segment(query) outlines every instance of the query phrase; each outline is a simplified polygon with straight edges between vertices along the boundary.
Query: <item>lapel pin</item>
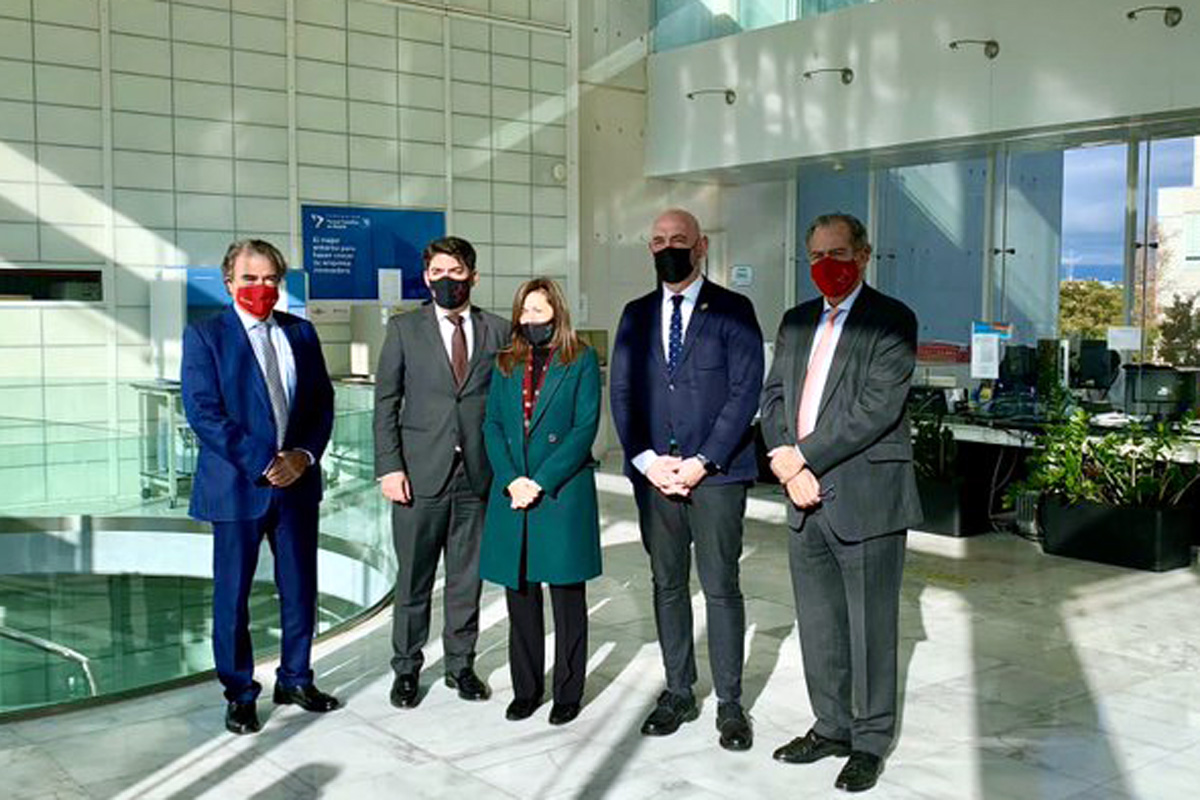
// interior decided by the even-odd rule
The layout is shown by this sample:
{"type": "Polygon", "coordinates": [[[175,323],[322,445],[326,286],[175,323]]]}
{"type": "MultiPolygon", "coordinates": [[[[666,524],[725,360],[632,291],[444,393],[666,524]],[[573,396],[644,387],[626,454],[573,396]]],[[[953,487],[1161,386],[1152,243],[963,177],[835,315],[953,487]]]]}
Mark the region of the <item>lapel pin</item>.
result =
{"type": "Polygon", "coordinates": [[[707,302],[700,304],[699,310],[703,311],[707,310],[708,306],[707,302]]]}

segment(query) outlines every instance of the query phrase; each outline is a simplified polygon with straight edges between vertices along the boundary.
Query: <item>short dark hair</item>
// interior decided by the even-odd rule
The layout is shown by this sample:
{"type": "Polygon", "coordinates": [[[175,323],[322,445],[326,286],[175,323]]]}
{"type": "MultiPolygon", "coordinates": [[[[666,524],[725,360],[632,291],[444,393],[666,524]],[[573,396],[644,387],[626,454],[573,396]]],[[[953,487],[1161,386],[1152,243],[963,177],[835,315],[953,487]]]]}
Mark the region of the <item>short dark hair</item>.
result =
{"type": "Polygon", "coordinates": [[[843,223],[850,229],[852,247],[856,250],[861,250],[870,246],[867,228],[856,216],[843,212],[835,212],[817,216],[808,227],[804,240],[806,249],[816,229],[843,223]]]}
{"type": "Polygon", "coordinates": [[[236,241],[230,244],[223,259],[221,269],[225,280],[232,280],[234,264],[239,256],[248,253],[263,256],[271,261],[275,269],[276,277],[282,279],[288,268],[286,261],[281,252],[272,244],[264,240],[251,238],[236,241]]]}
{"type": "Polygon", "coordinates": [[[454,257],[470,271],[474,272],[476,268],[476,251],[469,241],[455,236],[446,236],[429,242],[424,249],[422,256],[425,270],[427,270],[431,261],[436,254],[443,254],[454,257]]]}

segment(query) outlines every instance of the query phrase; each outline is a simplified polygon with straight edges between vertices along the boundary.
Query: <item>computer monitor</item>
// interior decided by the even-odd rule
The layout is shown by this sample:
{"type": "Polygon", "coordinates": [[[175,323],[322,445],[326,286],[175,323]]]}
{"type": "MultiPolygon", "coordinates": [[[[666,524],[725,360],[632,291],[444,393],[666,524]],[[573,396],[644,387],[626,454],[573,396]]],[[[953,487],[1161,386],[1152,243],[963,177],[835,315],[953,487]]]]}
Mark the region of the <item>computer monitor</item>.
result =
{"type": "Polygon", "coordinates": [[[1147,364],[1125,364],[1126,413],[1138,415],[1148,415],[1164,419],[1173,419],[1181,416],[1195,403],[1195,380],[1193,376],[1189,381],[1189,374],[1170,366],[1147,364]]]}
{"type": "Polygon", "coordinates": [[[1078,365],[1071,377],[1071,385],[1075,388],[1108,389],[1116,378],[1120,362],[1118,354],[1109,350],[1105,340],[1085,340],[1079,341],[1079,350],[1078,365]]]}
{"type": "Polygon", "coordinates": [[[1007,345],[1004,355],[999,368],[999,385],[1002,390],[1017,391],[1035,388],[1037,384],[1038,361],[1036,348],[1024,345],[1007,345]]]}

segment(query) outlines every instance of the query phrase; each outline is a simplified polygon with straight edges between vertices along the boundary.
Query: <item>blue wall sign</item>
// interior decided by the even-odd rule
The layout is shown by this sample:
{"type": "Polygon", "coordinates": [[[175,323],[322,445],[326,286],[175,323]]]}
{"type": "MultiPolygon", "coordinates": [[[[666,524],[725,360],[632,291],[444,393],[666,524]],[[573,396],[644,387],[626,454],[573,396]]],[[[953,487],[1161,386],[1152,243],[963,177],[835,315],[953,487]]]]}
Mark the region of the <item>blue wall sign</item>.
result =
{"type": "Polygon", "coordinates": [[[421,252],[428,242],[445,234],[444,212],[303,205],[302,211],[303,259],[309,278],[309,300],[378,300],[378,269],[400,269],[403,275],[402,298],[407,299],[425,299],[429,294],[423,282],[421,252]]]}

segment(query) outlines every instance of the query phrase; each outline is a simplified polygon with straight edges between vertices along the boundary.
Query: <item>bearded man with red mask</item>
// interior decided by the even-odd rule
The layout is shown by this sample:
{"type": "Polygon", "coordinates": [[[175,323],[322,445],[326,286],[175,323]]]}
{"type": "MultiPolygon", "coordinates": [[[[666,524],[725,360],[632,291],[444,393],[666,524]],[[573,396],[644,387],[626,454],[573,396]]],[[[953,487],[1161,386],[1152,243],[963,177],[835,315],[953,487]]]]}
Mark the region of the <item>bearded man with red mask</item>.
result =
{"type": "Polygon", "coordinates": [[[272,697],[276,704],[295,704],[313,713],[337,709],[340,701],[314,687],[310,658],[316,611],[318,512],[322,489],[319,461],[332,433],[333,391],[314,326],[306,320],[274,309],[287,265],[281,253],[267,241],[249,239],[232,243],[221,263],[226,287],[234,302],[219,314],[188,326],[184,334],[181,378],[186,417],[200,444],[190,507],[192,517],[213,523],[213,642],[215,666],[227,700],[226,729],[240,735],[260,730],[255,701],[262,687],[254,680],[247,600],[264,536],[269,542],[275,559],[275,579],[280,598],[281,656],[272,697]]]}
{"type": "Polygon", "coordinates": [[[907,529],[923,519],[912,464],[911,434],[905,404],[915,364],[917,320],[908,306],[865,285],[862,275],[872,253],[864,224],[849,214],[820,215],[809,228],[805,239],[812,278],[821,295],[788,311],[776,337],[774,361],[762,392],[762,429],[774,471],[788,495],[789,555],[806,683],[816,721],[810,731],[777,749],[773,757],[786,763],[809,763],[829,756],[850,757],[834,783],[839,790],[862,791],[874,786],[894,737],[897,712],[898,608],[907,529]]]}

